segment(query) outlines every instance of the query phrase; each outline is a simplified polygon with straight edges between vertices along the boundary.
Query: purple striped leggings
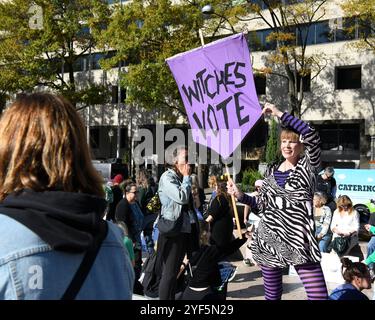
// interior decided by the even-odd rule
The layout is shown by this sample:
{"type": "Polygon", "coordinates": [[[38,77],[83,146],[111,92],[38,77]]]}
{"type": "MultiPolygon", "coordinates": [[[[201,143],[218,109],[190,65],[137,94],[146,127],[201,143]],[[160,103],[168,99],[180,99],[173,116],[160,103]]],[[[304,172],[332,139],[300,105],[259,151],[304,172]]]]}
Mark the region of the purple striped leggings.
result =
{"type": "MultiPolygon", "coordinates": [[[[309,263],[305,264],[294,266],[303,284],[307,294],[308,300],[328,300],[328,294],[326,285],[323,273],[321,267],[320,263],[309,263]]],[[[261,266],[262,273],[264,282],[265,296],[265,300],[281,300],[281,296],[283,291],[282,282],[282,268],[276,268],[261,266]]]]}

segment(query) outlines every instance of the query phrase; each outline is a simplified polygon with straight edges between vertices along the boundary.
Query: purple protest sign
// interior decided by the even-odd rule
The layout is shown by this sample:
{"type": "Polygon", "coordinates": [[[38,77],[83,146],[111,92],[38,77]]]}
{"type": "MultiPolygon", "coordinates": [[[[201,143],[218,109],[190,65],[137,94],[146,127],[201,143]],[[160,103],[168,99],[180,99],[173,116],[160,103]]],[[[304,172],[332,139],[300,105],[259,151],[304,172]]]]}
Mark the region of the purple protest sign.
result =
{"type": "Polygon", "coordinates": [[[216,41],[202,47],[188,51],[167,59],[168,64],[173,74],[179,89],[188,117],[194,141],[207,146],[219,153],[224,159],[228,158],[234,151],[261,116],[261,109],[256,93],[249,51],[246,40],[243,34],[237,34],[232,36],[216,41]]]}

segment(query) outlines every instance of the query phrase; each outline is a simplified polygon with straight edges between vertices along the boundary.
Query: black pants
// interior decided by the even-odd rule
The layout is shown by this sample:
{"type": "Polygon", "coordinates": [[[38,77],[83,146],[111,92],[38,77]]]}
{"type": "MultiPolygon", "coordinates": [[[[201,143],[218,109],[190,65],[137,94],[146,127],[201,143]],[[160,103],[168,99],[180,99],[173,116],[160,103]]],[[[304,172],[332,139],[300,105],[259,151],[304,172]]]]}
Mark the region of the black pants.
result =
{"type": "Polygon", "coordinates": [[[157,252],[158,258],[156,259],[161,259],[162,269],[162,274],[159,287],[159,300],[174,300],[176,291],[177,277],[179,271],[185,255],[189,246],[190,234],[186,233],[181,233],[180,235],[173,237],[167,237],[160,233],[158,239],[157,252]]]}

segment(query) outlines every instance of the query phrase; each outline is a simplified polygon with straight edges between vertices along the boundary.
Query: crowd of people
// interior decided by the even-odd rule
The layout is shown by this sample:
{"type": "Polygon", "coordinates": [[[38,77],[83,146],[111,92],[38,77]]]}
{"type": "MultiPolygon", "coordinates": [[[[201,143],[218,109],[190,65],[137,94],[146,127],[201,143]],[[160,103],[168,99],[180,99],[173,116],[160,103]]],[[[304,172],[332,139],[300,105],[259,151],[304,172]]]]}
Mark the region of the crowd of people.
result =
{"type": "Polygon", "coordinates": [[[208,180],[212,193],[208,201],[189,160],[187,147],[181,146],[174,150],[169,168],[163,173],[158,182],[146,169],[139,169],[134,180],[118,174],[105,184],[93,167],[82,121],[74,107],[62,97],[46,93],[20,95],[3,114],[0,121],[0,229],[3,239],[0,249],[0,299],[131,299],[134,293],[163,300],[226,300],[228,280],[233,273],[223,272],[223,261],[247,242],[244,263],[250,267],[258,265],[262,273],[266,300],[280,300],[283,292],[282,277],[284,268],[293,266],[301,279],[309,300],[323,300],[368,299],[361,291],[370,288],[373,280],[375,222],[373,216],[365,227],[373,236],[369,242],[366,260],[360,255],[358,263],[344,257],[359,249],[359,215],[349,197],[345,195],[336,196],[336,183],[333,168],[329,167],[320,173],[320,139],[316,130],[287,112],[282,112],[274,105],[266,103],[262,112],[277,117],[281,121],[280,145],[283,161],[269,165],[262,180],[255,181],[255,191],[250,194],[243,193],[229,176],[226,180],[213,176],[208,180]],[[329,295],[321,263],[322,253],[333,252],[341,258],[344,283],[329,295]],[[244,213],[245,232],[236,240],[233,234],[233,222],[234,210],[230,196],[246,205],[244,213]]]}

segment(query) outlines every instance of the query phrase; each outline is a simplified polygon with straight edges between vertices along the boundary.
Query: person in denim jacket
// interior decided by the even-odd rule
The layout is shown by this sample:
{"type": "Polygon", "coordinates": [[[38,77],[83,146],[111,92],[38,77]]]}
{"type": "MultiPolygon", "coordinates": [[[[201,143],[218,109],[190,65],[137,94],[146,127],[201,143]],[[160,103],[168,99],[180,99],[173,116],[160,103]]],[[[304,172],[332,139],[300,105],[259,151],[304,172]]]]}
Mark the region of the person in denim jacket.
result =
{"type": "Polygon", "coordinates": [[[330,208],[325,205],[327,201],[327,197],[325,193],[319,191],[314,193],[313,204],[313,211],[315,219],[316,233],[315,233],[317,240],[319,243],[319,248],[321,252],[328,253],[328,247],[330,243],[332,236],[332,231],[330,230],[330,226],[332,219],[332,213],[330,208]]]}
{"type": "Polygon", "coordinates": [[[121,230],[113,224],[103,220],[106,204],[101,178],[92,165],[83,123],[74,107],[65,98],[45,93],[22,95],[5,111],[0,121],[0,203],[0,299],[25,300],[46,300],[63,298],[86,253],[98,239],[104,239],[95,258],[94,262],[77,294],[69,299],[131,299],[134,280],[134,271],[123,243],[121,230]]]}
{"type": "Polygon", "coordinates": [[[176,291],[177,275],[185,255],[190,252],[192,243],[198,242],[200,238],[192,239],[191,234],[200,234],[191,228],[198,225],[198,220],[194,210],[189,210],[190,206],[193,209],[191,190],[192,181],[190,176],[191,172],[191,167],[188,161],[188,152],[186,147],[178,147],[173,154],[173,159],[174,167],[164,172],[160,179],[158,191],[161,203],[161,216],[165,219],[174,221],[178,219],[182,213],[183,219],[178,235],[170,236],[159,231],[157,250],[157,259],[161,259],[162,271],[159,288],[159,296],[160,300],[174,300],[176,291]]]}

